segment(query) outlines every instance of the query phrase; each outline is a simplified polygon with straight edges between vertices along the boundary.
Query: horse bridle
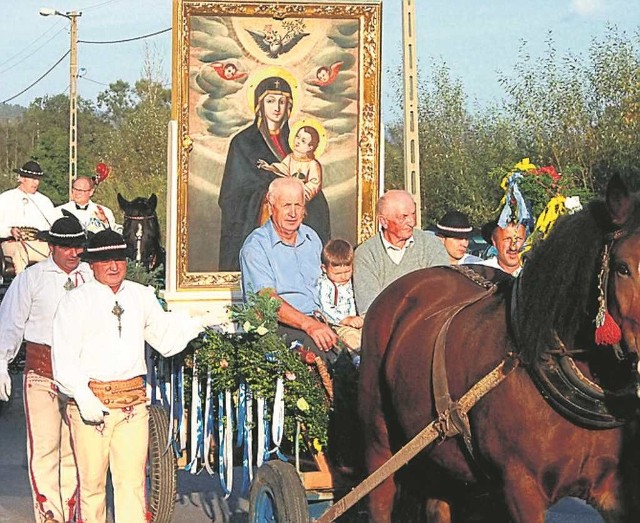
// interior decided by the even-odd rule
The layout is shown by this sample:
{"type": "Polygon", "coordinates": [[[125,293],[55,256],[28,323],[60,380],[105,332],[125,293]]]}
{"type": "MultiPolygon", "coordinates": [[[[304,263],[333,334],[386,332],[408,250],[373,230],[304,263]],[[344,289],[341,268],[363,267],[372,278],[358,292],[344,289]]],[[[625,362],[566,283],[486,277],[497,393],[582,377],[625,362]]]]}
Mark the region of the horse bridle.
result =
{"type": "MultiPolygon", "coordinates": [[[[630,387],[617,391],[605,390],[582,372],[574,360],[574,355],[587,352],[587,349],[569,349],[554,331],[554,347],[545,351],[546,357],[526,366],[528,373],[542,395],[555,410],[574,423],[589,428],[604,429],[622,426],[627,420],[626,416],[611,411],[607,404],[607,398],[634,396],[634,391],[630,387]]],[[[600,312],[603,306],[606,311],[610,255],[615,242],[628,233],[623,228],[606,235],[601,257],[601,266],[598,276],[599,297],[598,302],[600,312]]],[[[519,343],[516,317],[520,288],[519,279],[515,280],[512,292],[511,312],[512,316],[512,328],[518,345],[519,343]]],[[[617,347],[613,346],[614,353],[620,361],[628,357],[618,343],[617,347]]]]}
{"type": "Polygon", "coordinates": [[[124,218],[136,221],[143,221],[151,219],[157,219],[157,216],[153,215],[147,216],[129,216],[125,215],[124,218]]]}

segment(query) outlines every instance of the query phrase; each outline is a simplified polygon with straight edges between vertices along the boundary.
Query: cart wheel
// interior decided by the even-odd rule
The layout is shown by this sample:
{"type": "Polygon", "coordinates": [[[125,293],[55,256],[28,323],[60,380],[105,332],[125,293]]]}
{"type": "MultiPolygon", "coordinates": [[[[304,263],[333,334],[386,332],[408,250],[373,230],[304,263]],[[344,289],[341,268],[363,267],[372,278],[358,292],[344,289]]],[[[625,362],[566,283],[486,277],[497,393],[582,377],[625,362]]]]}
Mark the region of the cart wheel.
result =
{"type": "Polygon", "coordinates": [[[148,474],[149,483],[148,496],[148,507],[151,514],[151,522],[156,523],[171,523],[176,497],[176,462],[171,448],[167,449],[167,436],[169,432],[169,421],[167,413],[161,405],[150,405],[149,410],[149,433],[148,474]]]}
{"type": "Polygon", "coordinates": [[[274,460],[266,463],[259,468],[251,485],[249,501],[249,523],[265,523],[269,522],[284,523],[309,523],[309,514],[305,492],[299,476],[295,469],[291,464],[278,460],[274,460]]]}

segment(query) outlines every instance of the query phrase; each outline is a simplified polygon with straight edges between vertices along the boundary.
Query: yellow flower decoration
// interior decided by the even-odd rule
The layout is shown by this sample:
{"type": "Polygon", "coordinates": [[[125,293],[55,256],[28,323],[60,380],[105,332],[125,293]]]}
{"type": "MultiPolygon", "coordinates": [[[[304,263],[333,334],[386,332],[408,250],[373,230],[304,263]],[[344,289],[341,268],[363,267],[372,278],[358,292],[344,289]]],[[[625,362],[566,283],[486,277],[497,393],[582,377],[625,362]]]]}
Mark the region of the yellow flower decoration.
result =
{"type": "Polygon", "coordinates": [[[305,412],[310,409],[308,402],[302,397],[297,400],[296,406],[300,411],[305,412]]]}
{"type": "Polygon", "coordinates": [[[248,333],[251,332],[251,331],[253,328],[252,324],[248,321],[245,321],[242,326],[243,330],[248,333]]]}
{"type": "Polygon", "coordinates": [[[322,446],[317,438],[314,438],[313,442],[313,446],[314,448],[317,452],[321,452],[322,450],[322,446]]]}
{"type": "Polygon", "coordinates": [[[260,325],[256,330],[256,331],[259,336],[263,336],[269,332],[269,331],[264,325],[260,325]]]}
{"type": "Polygon", "coordinates": [[[524,158],[514,166],[513,172],[527,172],[532,171],[538,169],[535,165],[530,162],[529,158],[524,158]]]}

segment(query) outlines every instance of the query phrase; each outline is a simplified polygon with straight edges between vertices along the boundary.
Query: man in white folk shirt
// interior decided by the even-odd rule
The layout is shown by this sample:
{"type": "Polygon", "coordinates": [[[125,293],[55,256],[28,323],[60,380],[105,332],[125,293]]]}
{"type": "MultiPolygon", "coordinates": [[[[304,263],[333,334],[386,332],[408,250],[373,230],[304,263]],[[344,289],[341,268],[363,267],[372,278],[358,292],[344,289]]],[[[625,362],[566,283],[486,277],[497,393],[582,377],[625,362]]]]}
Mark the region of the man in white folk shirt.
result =
{"type": "Polygon", "coordinates": [[[20,273],[30,264],[46,259],[49,254],[49,250],[47,244],[35,236],[37,231],[48,231],[53,222],[59,215],[55,213],[53,204],[49,198],[38,191],[39,186],[44,174],[39,164],[34,161],[28,161],[20,168],[13,171],[18,174],[18,187],[0,193],[0,238],[7,239],[2,242],[1,247],[4,255],[12,259],[16,274],[20,273]]]}
{"type": "Polygon", "coordinates": [[[94,523],[104,523],[106,519],[105,489],[107,472],[110,468],[114,490],[115,523],[146,523],[145,482],[145,468],[148,444],[148,415],[143,377],[147,372],[144,349],[145,341],[165,357],[179,352],[205,328],[207,317],[191,318],[187,315],[163,311],[152,288],[125,279],[128,250],[122,236],[111,230],[104,230],[90,238],[83,256],[93,270],[95,280],[73,291],[61,301],[53,323],[53,367],[55,379],[62,391],[72,397],[67,409],[79,479],[79,520],[94,523]]]}
{"type": "Polygon", "coordinates": [[[95,181],[88,177],[79,177],[73,181],[70,201],[60,206],[56,207],[56,211],[66,210],[75,215],[79,220],[87,232],[94,233],[110,228],[120,232],[113,213],[107,206],[97,204],[91,200],[95,192],[96,186],[95,181]]]}
{"type": "Polygon", "coordinates": [[[2,328],[0,339],[0,400],[8,402],[11,392],[11,380],[6,367],[16,355],[24,339],[26,343],[26,357],[23,393],[27,440],[28,473],[32,489],[36,522],[61,523],[72,520],[76,503],[77,473],[73,456],[68,425],[64,421],[64,403],[60,397],[53,379],[51,359],[52,329],[53,317],[60,299],[73,288],[94,279],[88,264],[79,262],[85,241],[85,232],[75,216],[69,215],[55,221],[49,232],[40,233],[41,238],[46,241],[51,249],[51,257],[28,268],[13,280],[0,305],[0,324],[2,328]]]}

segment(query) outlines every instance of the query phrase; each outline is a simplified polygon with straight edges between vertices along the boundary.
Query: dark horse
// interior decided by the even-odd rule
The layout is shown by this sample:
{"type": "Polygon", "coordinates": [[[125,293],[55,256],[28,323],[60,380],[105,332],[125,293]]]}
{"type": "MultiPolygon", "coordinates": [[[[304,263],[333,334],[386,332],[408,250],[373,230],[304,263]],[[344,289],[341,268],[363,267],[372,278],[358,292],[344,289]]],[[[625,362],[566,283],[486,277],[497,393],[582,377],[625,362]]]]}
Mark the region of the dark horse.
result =
{"type": "Polygon", "coordinates": [[[398,503],[403,499],[416,500],[430,521],[460,521],[467,502],[481,498],[478,492],[482,486],[494,504],[489,521],[544,522],[545,510],[564,496],[584,498],[609,522],[640,521],[636,422],[637,352],[640,346],[640,203],[616,175],[609,183],[605,200],[594,201],[578,214],[561,218],[548,238],[536,248],[517,282],[510,277],[488,291],[458,270],[442,267],[417,271],[402,278],[383,291],[366,314],[359,394],[359,408],[365,442],[365,463],[370,473],[438,416],[434,391],[443,384],[433,371],[435,346],[443,347],[449,396],[455,401],[506,358],[514,370],[469,411],[470,442],[467,446],[459,435],[430,445],[399,473],[383,482],[369,497],[370,520],[376,522],[409,521],[397,513],[412,503],[398,503]],[[623,332],[619,347],[594,345],[594,330],[600,297],[623,332]],[[561,378],[558,361],[578,369],[564,400],[558,401],[538,389],[536,382],[561,378]],[[587,403],[600,409],[591,420],[587,403]],[[592,394],[581,404],[582,390],[592,394]],[[608,257],[603,255],[605,245],[610,248],[608,257]],[[605,279],[603,267],[611,270],[605,279]]]}
{"type": "Polygon", "coordinates": [[[119,205],[124,213],[123,236],[129,248],[133,254],[132,259],[149,270],[153,270],[165,263],[165,252],[160,243],[160,228],[156,212],[157,198],[154,193],[148,198],[138,197],[128,202],[119,192],[117,196],[119,205]]]}

